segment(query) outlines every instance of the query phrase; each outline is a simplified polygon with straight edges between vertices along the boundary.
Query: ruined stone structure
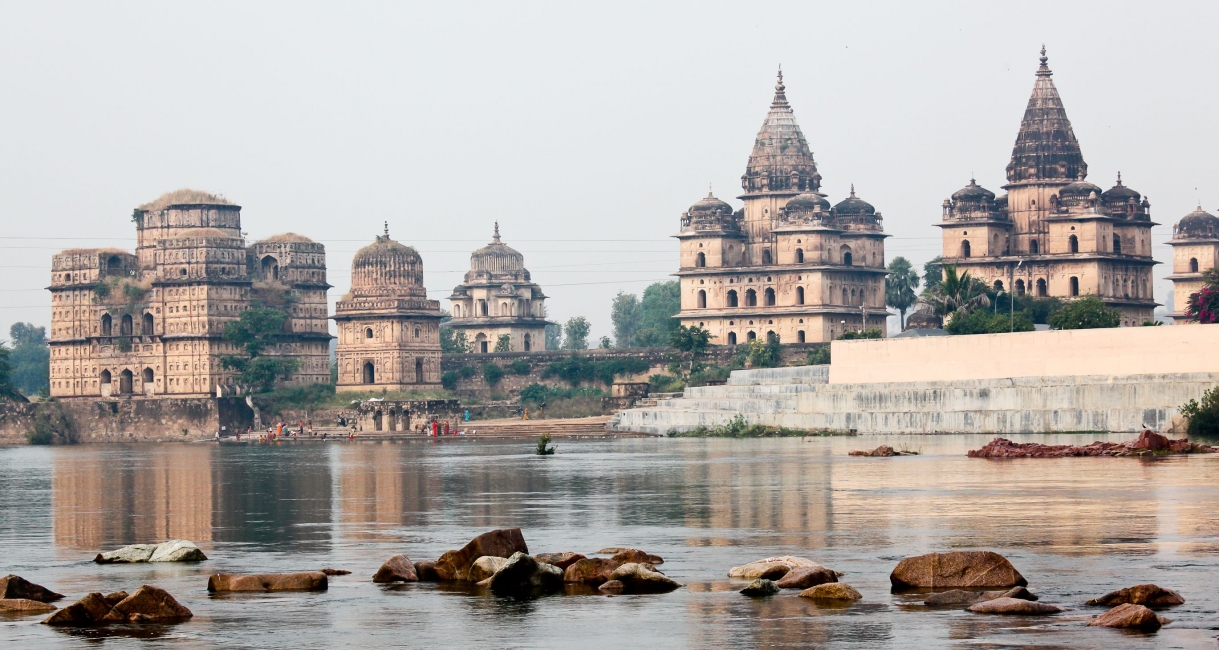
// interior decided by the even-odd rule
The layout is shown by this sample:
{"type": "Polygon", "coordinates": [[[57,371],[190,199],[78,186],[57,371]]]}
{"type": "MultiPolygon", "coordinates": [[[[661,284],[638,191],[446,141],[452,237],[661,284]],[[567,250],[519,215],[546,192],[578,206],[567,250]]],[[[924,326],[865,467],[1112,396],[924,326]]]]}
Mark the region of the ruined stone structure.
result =
{"type": "Polygon", "coordinates": [[[391,239],[386,225],[385,232],[371,244],[359,250],[353,259],[350,291],[336,304],[334,317],[338,332],[336,359],[338,366],[337,391],[404,390],[439,387],[441,351],[439,334],[440,310],[438,301],[427,299],[421,258],[416,250],[391,239]]]}
{"type": "Polygon", "coordinates": [[[1170,315],[1180,323],[1185,321],[1185,312],[1190,295],[1201,290],[1204,284],[1203,274],[1219,266],[1219,218],[1204,211],[1199,204],[1197,209],[1184,217],[1174,226],[1172,239],[1167,244],[1173,248],[1173,262],[1172,273],[1166,277],[1173,282],[1173,311],[1170,315]]]}
{"type": "Polygon", "coordinates": [[[492,242],[471,254],[471,268],[449,298],[452,318],[447,325],[465,333],[474,353],[503,352],[519,352],[545,349],[545,296],[540,286],[532,282],[529,271],[524,267],[522,254],[502,242],[496,221],[492,242]],[[501,338],[507,336],[508,350],[498,345],[501,338]]]}
{"type": "Polygon", "coordinates": [[[1093,294],[1121,313],[1123,326],[1139,325],[1154,318],[1151,239],[1151,222],[1148,199],[1122,183],[1119,172],[1115,185],[1106,191],[1085,180],[1088,168],[1051,76],[1043,47],[1034,85],[1007,169],[1007,194],[998,196],[973,181],[944,201],[941,223],[944,261],[1000,290],[1012,290],[1015,294],[1067,298],[1093,294]]]}
{"type": "Polygon", "coordinates": [[[241,233],[240,206],[201,191],[177,190],[135,210],[132,217],[137,229],[136,254],[114,249],[71,249],[53,256],[50,391],[54,397],[203,397],[235,392],[231,372],[221,368],[219,357],[237,351],[223,340],[223,327],[253,305],[270,305],[289,312],[282,341],[266,354],[297,360],[297,368],[287,379],[286,384],[329,383],[326,268],[324,246],[289,232],[247,247],[241,233]]]}
{"type": "Polygon", "coordinates": [[[811,151],[788,103],[780,70],[771,108],[758,134],[742,180],[744,208],[738,210],[709,194],[681,216],[680,247],[681,324],[709,329],[713,345],[732,345],[763,337],[777,337],[785,343],[830,341],[848,330],[871,328],[886,329],[884,235],[881,214],[870,204],[856,196],[853,185],[849,197],[832,206],[820,191],[821,179],[811,151]]]}

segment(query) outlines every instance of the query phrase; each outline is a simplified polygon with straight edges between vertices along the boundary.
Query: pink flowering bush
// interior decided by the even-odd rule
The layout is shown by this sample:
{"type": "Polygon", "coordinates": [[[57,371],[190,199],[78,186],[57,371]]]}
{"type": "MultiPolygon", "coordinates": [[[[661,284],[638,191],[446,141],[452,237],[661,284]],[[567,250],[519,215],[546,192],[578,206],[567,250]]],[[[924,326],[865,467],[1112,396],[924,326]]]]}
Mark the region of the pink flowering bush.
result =
{"type": "Polygon", "coordinates": [[[1205,275],[1207,283],[1199,292],[1190,295],[1185,313],[1188,318],[1204,324],[1210,324],[1219,323],[1219,271],[1212,269],[1205,275]]]}

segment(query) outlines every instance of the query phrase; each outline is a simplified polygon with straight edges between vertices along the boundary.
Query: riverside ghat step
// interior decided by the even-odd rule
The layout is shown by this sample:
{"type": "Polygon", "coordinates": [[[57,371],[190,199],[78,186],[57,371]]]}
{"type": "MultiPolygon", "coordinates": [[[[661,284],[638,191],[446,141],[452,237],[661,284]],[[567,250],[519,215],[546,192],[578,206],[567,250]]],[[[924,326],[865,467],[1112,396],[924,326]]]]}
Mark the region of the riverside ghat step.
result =
{"type": "MultiPolygon", "coordinates": [[[[464,435],[451,434],[434,437],[427,433],[394,431],[373,432],[365,431],[356,433],[355,439],[362,441],[477,439],[535,439],[545,433],[550,435],[552,439],[623,437],[652,437],[656,435],[643,432],[624,432],[608,430],[607,425],[612,416],[597,416],[584,418],[538,419],[527,420],[507,419],[475,420],[461,423],[460,430],[465,431],[464,435]]],[[[318,442],[348,439],[350,428],[330,427],[314,427],[314,435],[292,436],[279,439],[288,442],[318,442]]],[[[234,436],[221,439],[222,444],[259,443],[259,437],[242,435],[239,441],[234,436]]]]}

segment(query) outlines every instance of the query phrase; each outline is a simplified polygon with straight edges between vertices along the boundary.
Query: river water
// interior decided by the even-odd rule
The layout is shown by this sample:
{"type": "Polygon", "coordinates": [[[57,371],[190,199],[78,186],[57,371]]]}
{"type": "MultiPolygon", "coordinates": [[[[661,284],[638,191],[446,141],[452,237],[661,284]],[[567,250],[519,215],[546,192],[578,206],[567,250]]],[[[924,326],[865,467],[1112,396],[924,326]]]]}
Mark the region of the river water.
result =
{"type": "MultiPolygon", "coordinates": [[[[555,457],[534,457],[531,442],[455,440],[399,443],[329,443],[240,446],[189,444],[0,449],[0,574],[15,573],[68,595],[64,605],[90,591],[133,590],[143,583],[165,587],[196,614],[187,624],[72,630],[39,625],[36,618],[0,614],[0,641],[6,647],[243,647],[276,648],[371,646],[430,648],[592,647],[1061,648],[1214,648],[1219,630],[1219,455],[1162,458],[968,459],[964,454],[990,437],[957,435],[754,440],[650,439],[560,441],[555,457]],[[519,602],[443,584],[374,585],[368,577],[393,553],[431,560],[487,529],[521,527],[532,552],[594,552],[606,546],[632,546],[663,556],[662,571],[688,586],[670,594],[643,596],[563,595],[519,602]],[[1060,616],[1021,618],[926,609],[920,596],[890,595],[888,574],[903,556],[954,549],[993,549],[1009,558],[1044,601],[1068,607],[1060,616]],[[791,590],[764,600],[748,600],[725,575],[730,567],[780,553],[801,555],[838,570],[865,598],[848,608],[822,608],[791,590]],[[1100,611],[1081,603],[1111,590],[1146,582],[1177,589],[1188,603],[1165,613],[1176,621],[1152,636],[1086,627],[1086,619],[1100,611]],[[286,572],[326,567],[349,569],[353,575],[332,578],[328,592],[208,596],[205,582],[211,572],[286,572]],[[95,565],[90,560],[100,549],[180,537],[198,542],[211,560],[195,565],[95,565]],[[918,457],[849,458],[847,450],[884,444],[919,450],[918,457]]],[[[1080,444],[1094,437],[1016,436],[1019,441],[1080,444]]]]}

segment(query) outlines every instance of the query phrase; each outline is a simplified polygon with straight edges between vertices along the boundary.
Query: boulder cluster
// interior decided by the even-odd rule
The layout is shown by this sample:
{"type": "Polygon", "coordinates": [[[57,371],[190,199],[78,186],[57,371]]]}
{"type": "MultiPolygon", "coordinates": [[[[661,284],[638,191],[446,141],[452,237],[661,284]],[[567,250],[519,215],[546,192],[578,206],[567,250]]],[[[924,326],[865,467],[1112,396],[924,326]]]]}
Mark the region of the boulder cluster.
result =
{"type": "Polygon", "coordinates": [[[754,597],[770,596],[779,593],[783,589],[801,589],[799,596],[816,600],[850,602],[861,599],[862,595],[849,585],[837,581],[842,574],[806,558],[791,556],[780,556],[767,558],[731,568],[728,573],[729,578],[754,580],[751,584],[740,591],[744,595],[754,597]]]}
{"type": "Polygon", "coordinates": [[[851,450],[848,455],[853,456],[882,457],[887,457],[913,455],[918,455],[918,451],[896,450],[892,447],[887,445],[881,445],[872,450],[851,450]]]}
{"type": "Polygon", "coordinates": [[[1047,445],[1036,443],[1016,443],[1008,439],[997,437],[980,449],[968,451],[968,456],[972,458],[1044,458],[1098,456],[1111,456],[1116,457],[1200,453],[1216,453],[1219,448],[1199,443],[1192,443],[1187,439],[1171,439],[1145,429],[1137,439],[1119,443],[1098,441],[1085,445],[1047,445]]]}
{"type": "Polygon", "coordinates": [[[192,542],[185,540],[172,540],[159,544],[137,544],[126,546],[116,550],[97,554],[93,561],[100,564],[117,563],[172,562],[190,562],[207,560],[205,554],[192,542]]]}
{"type": "Polygon", "coordinates": [[[477,536],[460,549],[448,551],[435,561],[411,562],[406,555],[391,556],[374,574],[373,581],[380,583],[430,581],[470,582],[500,595],[536,596],[562,592],[568,584],[595,587],[607,594],[664,593],[683,586],[655,568],[664,559],[637,549],[616,547],[602,549],[593,555],[607,555],[611,557],[590,558],[576,552],[544,553],[531,555],[519,527],[489,531],[477,536]]]}
{"type": "Polygon", "coordinates": [[[92,592],[73,604],[58,610],[42,621],[46,625],[71,626],[100,625],[114,623],[172,623],[186,621],[193,617],[193,613],[162,588],[144,585],[131,594],[121,591],[104,595],[99,592],[92,592]]]}

